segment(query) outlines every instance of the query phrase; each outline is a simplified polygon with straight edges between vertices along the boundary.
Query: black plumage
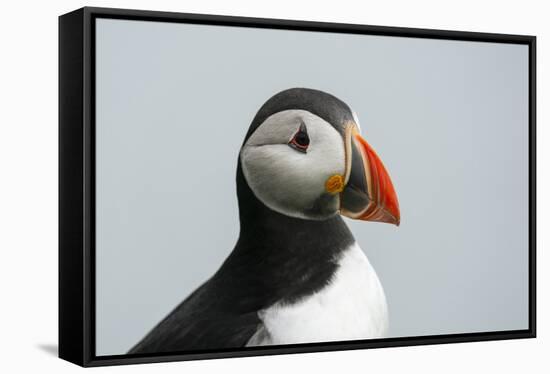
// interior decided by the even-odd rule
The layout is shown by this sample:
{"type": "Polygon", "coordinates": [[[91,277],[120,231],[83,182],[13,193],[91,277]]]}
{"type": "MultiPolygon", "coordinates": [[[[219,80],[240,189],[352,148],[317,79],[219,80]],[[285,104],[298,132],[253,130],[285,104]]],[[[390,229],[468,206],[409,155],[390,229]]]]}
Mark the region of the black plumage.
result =
{"type": "MultiPolygon", "coordinates": [[[[129,354],[235,348],[244,346],[262,324],[256,312],[277,302],[291,303],[320,289],[328,283],[339,265],[334,261],[338,254],[354,242],[353,236],[339,214],[327,220],[309,220],[290,217],[271,210],[256,198],[245,180],[239,161],[236,179],[241,229],[239,238],[231,254],[214,275],[179,305],[135,346],[130,350],[129,354]]],[[[324,119],[342,133],[345,122],[352,119],[353,115],[345,103],[330,95],[320,91],[298,88],[284,91],[269,99],[256,115],[245,138],[245,142],[259,125],[272,114],[289,109],[300,109],[307,110],[324,119]]]]}

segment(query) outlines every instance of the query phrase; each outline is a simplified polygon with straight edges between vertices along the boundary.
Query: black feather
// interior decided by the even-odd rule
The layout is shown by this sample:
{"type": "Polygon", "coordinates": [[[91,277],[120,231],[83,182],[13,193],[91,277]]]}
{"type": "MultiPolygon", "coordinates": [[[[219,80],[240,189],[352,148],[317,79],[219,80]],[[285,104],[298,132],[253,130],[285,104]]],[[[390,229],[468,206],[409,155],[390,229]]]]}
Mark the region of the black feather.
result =
{"type": "MultiPolygon", "coordinates": [[[[262,324],[256,312],[277,302],[292,303],[319,290],[329,283],[338,266],[336,261],[339,253],[351,245],[355,240],[339,214],[327,220],[309,220],[294,218],[280,214],[266,207],[256,198],[246,182],[239,161],[236,178],[241,227],[239,238],[232,252],[217,272],[178,306],[134,347],[128,353],[170,352],[243,347],[262,324]]],[[[330,122],[336,128],[352,117],[351,111],[343,102],[324,92],[304,89],[291,89],[278,94],[266,102],[253,120],[245,141],[268,116],[279,111],[292,108],[308,110],[330,122]]]]}

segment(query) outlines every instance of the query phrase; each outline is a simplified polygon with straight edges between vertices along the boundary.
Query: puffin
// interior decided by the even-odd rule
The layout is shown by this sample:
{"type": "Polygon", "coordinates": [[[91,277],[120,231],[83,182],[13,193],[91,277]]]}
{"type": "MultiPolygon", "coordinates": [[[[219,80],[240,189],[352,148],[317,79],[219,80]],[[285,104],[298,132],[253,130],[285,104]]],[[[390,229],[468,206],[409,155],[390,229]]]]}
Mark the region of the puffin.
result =
{"type": "Polygon", "coordinates": [[[328,93],[310,88],[291,88],[278,93],[266,101],[253,118],[240,149],[237,166],[236,179],[240,226],[239,236],[232,251],[215,273],[178,305],[130,350],[129,354],[202,351],[248,347],[372,339],[386,336],[388,328],[388,309],[384,291],[376,273],[342,217],[400,225],[400,212],[397,196],[388,172],[378,155],[362,136],[357,115],[345,102],[328,93]]]}

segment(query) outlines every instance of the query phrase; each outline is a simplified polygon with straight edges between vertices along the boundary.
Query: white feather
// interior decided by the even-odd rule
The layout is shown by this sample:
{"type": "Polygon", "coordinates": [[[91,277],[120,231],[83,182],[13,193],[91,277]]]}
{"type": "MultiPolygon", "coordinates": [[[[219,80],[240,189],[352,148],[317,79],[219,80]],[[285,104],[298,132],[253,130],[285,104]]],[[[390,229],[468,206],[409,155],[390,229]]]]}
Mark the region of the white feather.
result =
{"type": "Polygon", "coordinates": [[[263,325],[249,341],[247,346],[322,342],[365,339],[385,337],[388,327],[388,313],[385,295],[376,273],[364,253],[356,243],[345,251],[339,261],[339,267],[329,285],[312,295],[293,304],[284,304],[278,303],[258,313],[263,325]]]}

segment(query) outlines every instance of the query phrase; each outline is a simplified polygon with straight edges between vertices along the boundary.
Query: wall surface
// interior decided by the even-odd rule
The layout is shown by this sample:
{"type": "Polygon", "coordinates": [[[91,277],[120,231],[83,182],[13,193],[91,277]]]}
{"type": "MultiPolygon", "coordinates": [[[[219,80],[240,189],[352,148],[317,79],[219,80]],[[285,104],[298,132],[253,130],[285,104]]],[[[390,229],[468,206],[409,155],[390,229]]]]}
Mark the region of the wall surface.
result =
{"type": "MultiPolygon", "coordinates": [[[[547,125],[549,114],[544,104],[549,100],[549,77],[543,66],[550,65],[550,29],[547,25],[544,3],[533,1],[516,2],[476,1],[445,2],[429,1],[372,3],[345,1],[333,3],[286,1],[255,2],[251,1],[114,1],[76,2],[72,1],[9,3],[3,7],[4,19],[1,25],[0,41],[3,47],[0,91],[4,104],[0,113],[0,169],[3,173],[0,188],[0,246],[2,258],[0,262],[0,283],[2,300],[0,348],[4,354],[0,367],[3,372],[74,372],[77,368],[56,358],[57,342],[57,16],[84,5],[293,19],[505,33],[533,34],[538,36],[538,97],[539,191],[549,190],[549,170],[542,167],[549,161],[549,151],[542,146],[550,141],[547,125]]],[[[541,372],[548,363],[544,353],[550,349],[549,328],[544,316],[548,314],[548,274],[539,270],[538,281],[539,338],[530,340],[476,343],[254,358],[96,369],[100,372],[182,372],[249,372],[312,371],[329,373],[339,370],[385,372],[408,371],[464,373],[469,372],[541,372]]],[[[550,265],[544,250],[548,241],[548,197],[539,192],[538,269],[543,270],[550,265]]]]}

